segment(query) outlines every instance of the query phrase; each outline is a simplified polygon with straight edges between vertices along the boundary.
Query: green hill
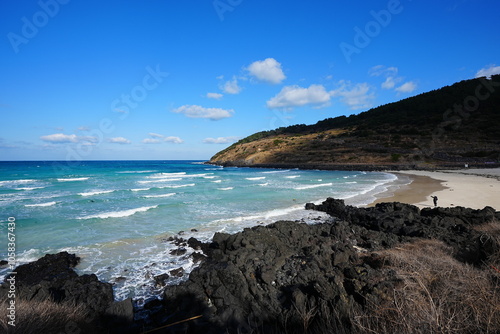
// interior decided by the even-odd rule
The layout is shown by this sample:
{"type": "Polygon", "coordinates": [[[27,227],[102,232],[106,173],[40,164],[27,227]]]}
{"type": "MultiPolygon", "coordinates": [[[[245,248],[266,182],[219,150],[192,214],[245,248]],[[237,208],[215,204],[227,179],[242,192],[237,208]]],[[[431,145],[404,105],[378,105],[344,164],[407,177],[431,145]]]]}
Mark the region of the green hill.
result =
{"type": "Polygon", "coordinates": [[[428,168],[470,165],[492,165],[500,162],[500,75],[494,75],[491,79],[481,78],[464,81],[399,101],[374,108],[356,115],[328,118],[311,125],[300,124],[256,133],[241,140],[213,156],[209,163],[236,166],[256,166],[351,169],[360,167],[367,168],[428,168]]]}

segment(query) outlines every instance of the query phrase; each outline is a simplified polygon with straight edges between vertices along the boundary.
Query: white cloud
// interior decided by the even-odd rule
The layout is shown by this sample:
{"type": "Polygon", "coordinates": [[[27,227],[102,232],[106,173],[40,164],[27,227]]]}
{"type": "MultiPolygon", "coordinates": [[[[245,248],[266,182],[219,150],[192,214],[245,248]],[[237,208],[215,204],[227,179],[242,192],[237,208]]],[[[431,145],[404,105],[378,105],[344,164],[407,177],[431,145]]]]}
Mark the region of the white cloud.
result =
{"type": "Polygon", "coordinates": [[[86,131],[90,131],[90,128],[85,126],[82,126],[80,127],[76,130],[84,132],[86,131]]]}
{"type": "Polygon", "coordinates": [[[398,68],[394,67],[387,67],[383,65],[378,65],[371,68],[368,72],[370,76],[380,77],[379,76],[385,77],[386,79],[381,85],[382,89],[393,89],[397,83],[402,82],[403,78],[397,76],[398,72],[398,68]]]}
{"type": "Polygon", "coordinates": [[[210,93],[210,92],[206,94],[206,97],[212,99],[220,100],[223,96],[223,94],[217,93],[210,93]]]}
{"type": "Polygon", "coordinates": [[[410,93],[417,89],[417,84],[411,81],[409,81],[400,86],[395,89],[397,92],[404,93],[410,93]]]}
{"type": "Polygon", "coordinates": [[[107,140],[109,143],[124,144],[130,144],[131,142],[131,141],[123,137],[113,137],[115,138],[110,138],[107,140]]]}
{"type": "Polygon", "coordinates": [[[67,135],[62,133],[58,133],[56,134],[41,136],[40,139],[46,142],[55,143],[83,143],[87,142],[90,143],[94,143],[98,141],[96,137],[86,136],[76,136],[75,134],[67,135]]]}
{"type": "Polygon", "coordinates": [[[155,133],[148,133],[148,135],[154,138],[164,138],[164,135],[159,134],[155,133]]]}
{"type": "Polygon", "coordinates": [[[181,138],[173,136],[165,136],[160,134],[154,133],[149,133],[149,136],[153,138],[147,138],[142,140],[142,143],[149,144],[158,144],[162,142],[167,142],[176,144],[180,144],[184,142],[181,138]]]}
{"type": "Polygon", "coordinates": [[[267,107],[272,109],[279,108],[290,109],[294,107],[309,105],[314,105],[320,108],[329,105],[330,95],[325,89],[324,85],[318,85],[312,84],[307,89],[296,85],[290,86],[286,86],[274,97],[267,101],[267,107]]]}
{"type": "Polygon", "coordinates": [[[388,77],[387,77],[384,83],[382,83],[381,87],[384,89],[391,89],[395,87],[396,83],[401,81],[401,79],[399,78],[397,78],[390,76],[388,77]]]}
{"type": "Polygon", "coordinates": [[[167,136],[169,137],[165,137],[164,140],[166,142],[168,142],[176,144],[180,144],[184,142],[181,138],[173,136],[167,136]]]}
{"type": "Polygon", "coordinates": [[[476,78],[483,77],[487,77],[488,79],[493,75],[500,74],[500,66],[492,65],[488,66],[490,67],[486,67],[481,69],[477,72],[475,76],[476,78]]]}
{"type": "Polygon", "coordinates": [[[74,143],[78,142],[78,137],[74,134],[70,135],[66,135],[61,133],[56,134],[41,136],[40,139],[47,142],[56,143],[74,143]]]}
{"type": "Polygon", "coordinates": [[[238,85],[238,81],[236,77],[234,75],[232,79],[232,80],[227,81],[219,88],[222,90],[226,93],[229,94],[238,94],[241,92],[242,88],[238,85]]]}
{"type": "Polygon", "coordinates": [[[161,140],[152,138],[146,138],[142,140],[142,143],[149,144],[156,144],[161,143],[161,140]]]}
{"type": "Polygon", "coordinates": [[[262,81],[273,84],[278,84],[282,82],[286,78],[281,67],[281,63],[280,63],[273,58],[268,58],[261,61],[256,61],[249,65],[247,69],[250,74],[260,81],[262,81]]]}
{"type": "Polygon", "coordinates": [[[340,87],[337,89],[330,92],[331,95],[335,97],[340,97],[342,102],[348,106],[351,110],[355,110],[372,107],[372,101],[375,97],[373,92],[370,92],[370,86],[366,83],[360,83],[354,85],[347,81],[339,81],[340,87]]]}
{"type": "Polygon", "coordinates": [[[204,118],[212,120],[220,120],[225,118],[232,117],[234,110],[227,110],[219,108],[206,108],[201,106],[195,105],[185,105],[180,107],[173,110],[173,112],[177,113],[181,113],[190,118],[204,118]]]}
{"type": "Polygon", "coordinates": [[[398,72],[398,68],[394,67],[387,67],[383,65],[379,65],[372,67],[369,71],[370,76],[396,76],[398,72]]]}
{"type": "Polygon", "coordinates": [[[227,137],[209,138],[205,138],[203,141],[203,143],[210,144],[226,144],[235,142],[239,140],[241,138],[239,137],[229,136],[231,137],[227,137]]]}
{"type": "Polygon", "coordinates": [[[399,71],[397,67],[386,67],[383,65],[379,65],[372,67],[369,71],[370,76],[381,76],[387,78],[381,85],[382,89],[393,89],[399,93],[410,93],[417,89],[417,85],[415,82],[411,81],[407,82],[396,88],[395,89],[396,85],[403,81],[404,77],[397,75],[399,71]]]}

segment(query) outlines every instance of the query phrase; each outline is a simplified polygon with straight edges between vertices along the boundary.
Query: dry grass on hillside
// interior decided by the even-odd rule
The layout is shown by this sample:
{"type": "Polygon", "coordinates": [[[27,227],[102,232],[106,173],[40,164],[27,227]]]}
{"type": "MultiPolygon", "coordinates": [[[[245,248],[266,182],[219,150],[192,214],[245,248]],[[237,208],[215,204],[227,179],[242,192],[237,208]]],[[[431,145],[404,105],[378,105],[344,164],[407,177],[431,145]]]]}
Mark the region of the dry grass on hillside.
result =
{"type": "MultiPolygon", "coordinates": [[[[97,333],[92,327],[91,321],[85,308],[81,306],[75,306],[67,304],[60,304],[48,301],[28,301],[17,299],[16,302],[15,327],[8,325],[9,320],[3,311],[3,317],[0,317],[0,333],[28,334],[39,333],[47,334],[78,333],[97,333]]],[[[7,310],[9,300],[4,300],[0,302],[0,309],[7,310]]]]}
{"type": "Polygon", "coordinates": [[[493,241],[489,247],[495,247],[495,252],[481,269],[459,262],[452,257],[451,249],[441,242],[433,240],[423,240],[378,253],[385,259],[387,267],[395,270],[402,281],[399,287],[393,291],[393,300],[384,305],[368,305],[363,313],[358,312],[352,317],[359,333],[500,333],[500,273],[496,270],[500,257],[500,223],[495,222],[479,227],[484,234],[483,240],[493,241]]]}

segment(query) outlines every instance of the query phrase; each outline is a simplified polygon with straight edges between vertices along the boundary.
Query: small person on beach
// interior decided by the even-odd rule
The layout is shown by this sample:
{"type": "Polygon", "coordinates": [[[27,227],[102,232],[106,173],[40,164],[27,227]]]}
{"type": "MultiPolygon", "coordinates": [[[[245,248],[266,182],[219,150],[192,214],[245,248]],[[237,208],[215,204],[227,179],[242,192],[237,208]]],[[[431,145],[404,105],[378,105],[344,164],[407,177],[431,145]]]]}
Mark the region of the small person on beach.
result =
{"type": "Polygon", "coordinates": [[[438,197],[436,196],[432,196],[430,197],[434,199],[433,200],[434,206],[437,206],[438,197]]]}

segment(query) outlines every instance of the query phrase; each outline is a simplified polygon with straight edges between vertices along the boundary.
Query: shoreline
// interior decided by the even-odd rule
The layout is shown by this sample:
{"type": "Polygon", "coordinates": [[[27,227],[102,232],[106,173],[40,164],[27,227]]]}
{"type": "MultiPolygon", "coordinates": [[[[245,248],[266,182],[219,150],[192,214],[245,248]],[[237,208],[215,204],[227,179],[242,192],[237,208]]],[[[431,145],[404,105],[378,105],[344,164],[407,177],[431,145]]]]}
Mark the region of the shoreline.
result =
{"type": "Polygon", "coordinates": [[[467,207],[475,209],[482,209],[487,206],[495,208],[500,207],[500,169],[496,169],[474,169],[452,170],[426,171],[416,170],[400,171],[396,172],[388,171],[390,173],[395,174],[398,178],[407,177],[411,179],[410,183],[387,191],[377,195],[378,198],[367,207],[383,202],[400,202],[415,205],[420,208],[429,207],[434,207],[431,196],[438,196],[438,206],[445,207],[467,207]]]}

